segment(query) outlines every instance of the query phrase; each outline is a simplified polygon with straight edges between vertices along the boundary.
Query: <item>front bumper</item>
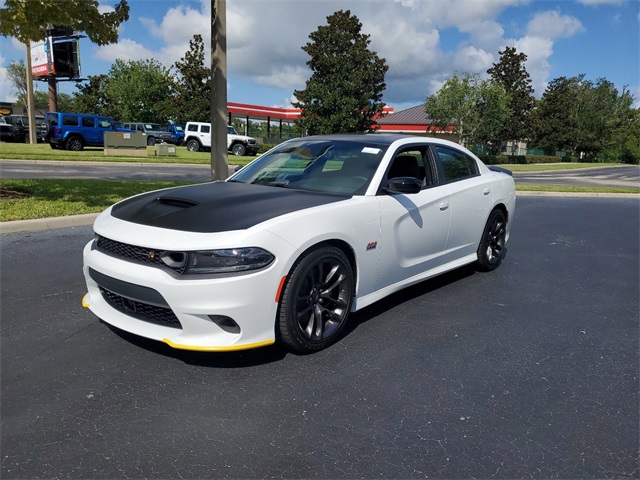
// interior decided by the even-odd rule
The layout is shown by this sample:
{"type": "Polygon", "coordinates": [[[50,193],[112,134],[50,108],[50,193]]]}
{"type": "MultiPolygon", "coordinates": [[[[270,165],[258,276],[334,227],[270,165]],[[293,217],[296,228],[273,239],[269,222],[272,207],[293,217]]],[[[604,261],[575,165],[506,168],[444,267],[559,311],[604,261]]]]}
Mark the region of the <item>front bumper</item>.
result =
{"type": "Polygon", "coordinates": [[[105,322],[130,333],[166,343],[175,348],[200,351],[226,351],[253,348],[274,343],[277,308],[276,296],[281,279],[277,262],[262,270],[242,275],[198,277],[179,277],[159,268],[117,259],[92,248],[93,240],[84,249],[84,273],[88,291],[82,303],[105,322]],[[224,317],[232,319],[239,328],[231,331],[215,322],[224,317]],[[174,315],[178,323],[155,319],[157,310],[159,316],[174,315]]]}

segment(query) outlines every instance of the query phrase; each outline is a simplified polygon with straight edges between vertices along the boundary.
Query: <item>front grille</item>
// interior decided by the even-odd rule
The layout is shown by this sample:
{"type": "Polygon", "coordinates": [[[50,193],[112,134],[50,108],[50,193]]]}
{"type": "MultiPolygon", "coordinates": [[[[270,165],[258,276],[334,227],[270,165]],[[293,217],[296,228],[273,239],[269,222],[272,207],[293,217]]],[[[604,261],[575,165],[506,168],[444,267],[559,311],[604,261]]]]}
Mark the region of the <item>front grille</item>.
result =
{"type": "Polygon", "coordinates": [[[174,312],[169,308],[165,308],[136,301],[129,299],[108,290],[101,286],[98,286],[103,297],[111,307],[129,316],[151,323],[172,328],[183,329],[180,323],[174,312]]]}
{"type": "Polygon", "coordinates": [[[177,273],[182,274],[186,268],[186,263],[178,267],[171,267],[162,261],[161,256],[166,251],[149,248],[131,245],[115,241],[96,234],[96,248],[100,251],[115,257],[127,259],[146,264],[167,268],[177,273]]]}

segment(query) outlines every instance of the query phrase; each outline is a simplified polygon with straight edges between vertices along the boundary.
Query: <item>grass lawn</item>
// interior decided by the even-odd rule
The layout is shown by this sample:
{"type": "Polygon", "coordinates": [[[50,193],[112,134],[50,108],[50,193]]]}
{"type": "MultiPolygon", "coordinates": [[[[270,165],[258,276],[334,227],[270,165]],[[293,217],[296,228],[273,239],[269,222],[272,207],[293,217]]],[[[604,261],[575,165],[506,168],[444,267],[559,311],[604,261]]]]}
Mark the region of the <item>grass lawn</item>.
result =
{"type": "MultiPolygon", "coordinates": [[[[147,147],[147,157],[142,157],[132,156],[132,157],[105,155],[102,148],[87,147],[83,151],[77,152],[58,149],[53,149],[47,144],[42,143],[37,145],[17,143],[1,142],[0,147],[0,159],[17,159],[34,160],[67,161],[120,162],[150,163],[195,164],[211,164],[211,152],[189,152],[186,147],[176,147],[176,157],[158,157],[154,155],[155,147],[147,147]]],[[[245,165],[256,158],[252,156],[237,156],[229,155],[228,162],[232,165],[245,165]]]]}
{"type": "Polygon", "coordinates": [[[548,164],[550,163],[538,164],[505,164],[497,165],[513,172],[532,172],[545,171],[568,170],[591,168],[612,167],[619,167],[624,165],[617,163],[565,163],[556,163],[548,164]]]}
{"type": "Polygon", "coordinates": [[[100,212],[117,201],[136,194],[158,189],[187,184],[190,182],[119,180],[84,180],[62,179],[34,179],[16,180],[0,179],[0,222],[73,215],[100,212]]]}

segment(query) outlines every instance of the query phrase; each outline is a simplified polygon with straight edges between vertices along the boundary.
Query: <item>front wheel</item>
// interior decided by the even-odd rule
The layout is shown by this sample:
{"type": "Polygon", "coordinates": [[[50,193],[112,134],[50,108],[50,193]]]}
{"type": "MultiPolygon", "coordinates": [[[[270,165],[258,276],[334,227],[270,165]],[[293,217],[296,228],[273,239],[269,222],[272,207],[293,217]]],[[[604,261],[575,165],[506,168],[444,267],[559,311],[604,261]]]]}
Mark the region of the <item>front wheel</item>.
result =
{"type": "Polygon", "coordinates": [[[246,152],[246,148],[243,144],[239,143],[233,145],[232,150],[233,154],[237,156],[244,156],[246,152]]]}
{"type": "Polygon", "coordinates": [[[288,279],[284,288],[279,309],[278,325],[281,339],[286,346],[301,353],[308,353],[323,349],[335,342],[346,323],[350,312],[354,293],[354,276],[349,261],[340,249],[333,247],[322,247],[307,254],[298,261],[288,279]]]}
{"type": "Polygon", "coordinates": [[[478,264],[481,269],[486,271],[490,271],[496,269],[500,265],[505,252],[506,234],[506,220],[504,214],[501,210],[494,210],[491,214],[485,227],[482,238],[479,245],[477,253],[478,257],[478,264]]]}
{"type": "Polygon", "coordinates": [[[156,140],[155,137],[149,136],[147,140],[147,145],[150,146],[154,146],[156,144],[156,140]]]}
{"type": "Polygon", "coordinates": [[[200,149],[200,143],[196,140],[192,139],[188,141],[186,145],[188,150],[194,152],[198,152],[200,149]]]}

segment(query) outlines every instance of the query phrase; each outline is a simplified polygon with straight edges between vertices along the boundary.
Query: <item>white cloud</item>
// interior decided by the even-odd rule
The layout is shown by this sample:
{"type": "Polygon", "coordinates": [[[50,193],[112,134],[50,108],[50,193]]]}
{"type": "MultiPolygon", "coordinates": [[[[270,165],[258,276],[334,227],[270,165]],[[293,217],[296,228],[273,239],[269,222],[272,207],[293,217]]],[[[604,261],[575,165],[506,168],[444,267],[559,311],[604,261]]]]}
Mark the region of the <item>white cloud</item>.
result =
{"type": "Polygon", "coordinates": [[[135,41],[121,38],[118,43],[100,47],[96,52],[96,57],[101,60],[113,62],[117,59],[128,61],[137,61],[155,57],[154,53],[135,41]]]}
{"type": "Polygon", "coordinates": [[[622,4],[622,0],[578,0],[578,3],[582,3],[582,4],[591,6],[604,5],[620,5],[622,4]]]}
{"type": "Polygon", "coordinates": [[[553,39],[562,38],[568,38],[574,36],[575,34],[584,32],[585,30],[582,24],[577,18],[570,16],[563,16],[557,11],[547,11],[536,14],[534,18],[528,23],[528,35],[543,38],[553,39]]]}

